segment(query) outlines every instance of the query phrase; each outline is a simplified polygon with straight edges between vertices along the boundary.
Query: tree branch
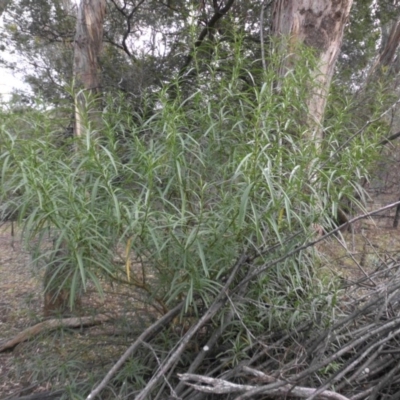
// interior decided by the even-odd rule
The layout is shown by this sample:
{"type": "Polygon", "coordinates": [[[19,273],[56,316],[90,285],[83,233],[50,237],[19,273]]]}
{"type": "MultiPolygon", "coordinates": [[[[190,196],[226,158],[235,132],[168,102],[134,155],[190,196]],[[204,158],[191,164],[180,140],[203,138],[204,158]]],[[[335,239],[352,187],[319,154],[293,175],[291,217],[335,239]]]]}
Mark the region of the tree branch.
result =
{"type": "Polygon", "coordinates": [[[377,144],[382,146],[387,144],[391,141],[397,139],[399,136],[400,138],[400,132],[398,132],[392,135],[387,138],[384,139],[377,144]]]}
{"type": "MultiPolygon", "coordinates": [[[[245,392],[249,392],[261,394],[278,397],[283,396],[290,396],[303,398],[307,398],[317,391],[317,389],[292,385],[280,380],[275,379],[271,376],[267,375],[260,371],[247,367],[243,367],[243,370],[257,377],[260,381],[270,383],[277,383],[282,385],[282,387],[276,388],[268,388],[269,385],[264,386],[260,386],[237,384],[221,379],[192,374],[178,374],[179,379],[187,385],[192,387],[199,391],[208,393],[219,394],[245,392]]],[[[332,391],[326,390],[320,393],[320,397],[335,400],[348,400],[348,398],[332,391]]],[[[237,398],[237,400],[247,398],[249,397],[245,395],[237,398]]]]}
{"type": "Polygon", "coordinates": [[[202,43],[207,35],[215,26],[218,21],[229,11],[233,4],[235,0],[229,0],[226,5],[222,8],[216,8],[214,14],[203,29],[194,45],[194,49],[192,49],[186,58],[186,60],[179,73],[179,76],[182,77],[188,67],[193,59],[194,50],[199,47],[200,47],[202,43]]]}
{"type": "Polygon", "coordinates": [[[160,331],[176,317],[180,312],[183,307],[184,303],[183,301],[175,307],[175,308],[171,310],[161,318],[145,330],[136,340],[125,352],[107,374],[98,386],[94,388],[91,392],[86,398],[86,400],[90,400],[93,399],[103,390],[110,380],[126,361],[137,349],[142,343],[155,335],[160,331]]]}
{"type": "Polygon", "coordinates": [[[397,201],[376,210],[355,217],[349,220],[336,228],[316,239],[296,248],[288,253],[274,260],[255,269],[251,275],[243,280],[238,287],[259,275],[261,273],[292,256],[310,247],[314,246],[318,243],[324,240],[345,228],[358,221],[362,219],[368,218],[383,211],[391,209],[400,205],[400,201],[397,201]]]}
{"type": "Polygon", "coordinates": [[[166,374],[168,370],[172,369],[179,360],[183,352],[190,341],[197,331],[217,313],[225,303],[227,299],[226,294],[240,267],[247,262],[247,255],[243,254],[232,268],[232,271],[223,288],[216,297],[211,305],[205,313],[195,325],[191,327],[182,339],[177,347],[173,352],[162,364],[143,390],[138,395],[134,400],[143,400],[147,399],[150,392],[158,382],[160,378],[166,374]]]}
{"type": "Polygon", "coordinates": [[[52,319],[44,321],[26,329],[11,339],[2,344],[0,342],[0,352],[10,349],[14,347],[18,344],[25,341],[38,334],[44,331],[50,331],[62,327],[77,328],[83,326],[91,326],[100,324],[105,322],[113,318],[113,317],[101,314],[95,317],[81,317],[58,319],[52,319]]]}

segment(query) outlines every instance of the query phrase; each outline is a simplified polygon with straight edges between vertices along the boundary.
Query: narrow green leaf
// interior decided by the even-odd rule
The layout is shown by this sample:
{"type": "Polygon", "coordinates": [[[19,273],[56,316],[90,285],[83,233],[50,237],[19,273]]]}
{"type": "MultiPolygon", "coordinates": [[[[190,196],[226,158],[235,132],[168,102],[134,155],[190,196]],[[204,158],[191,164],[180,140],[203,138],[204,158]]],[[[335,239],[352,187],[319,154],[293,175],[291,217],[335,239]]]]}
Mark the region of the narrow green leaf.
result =
{"type": "Polygon", "coordinates": [[[199,240],[196,240],[198,249],[199,256],[203,267],[204,275],[207,277],[209,277],[209,272],[206,261],[202,245],[199,240]]]}
{"type": "Polygon", "coordinates": [[[243,193],[241,197],[241,201],[239,211],[237,223],[239,228],[242,228],[243,226],[247,211],[247,207],[250,193],[253,187],[253,183],[252,183],[248,185],[247,186],[243,193]]]}

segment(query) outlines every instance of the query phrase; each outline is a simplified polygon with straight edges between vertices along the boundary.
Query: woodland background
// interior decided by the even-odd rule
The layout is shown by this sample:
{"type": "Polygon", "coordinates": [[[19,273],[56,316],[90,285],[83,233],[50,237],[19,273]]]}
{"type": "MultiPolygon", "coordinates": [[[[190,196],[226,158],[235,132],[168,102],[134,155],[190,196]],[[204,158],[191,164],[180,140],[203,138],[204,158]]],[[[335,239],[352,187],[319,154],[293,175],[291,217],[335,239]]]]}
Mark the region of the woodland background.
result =
{"type": "Polygon", "coordinates": [[[399,336],[400,260],[397,228],[399,216],[399,84],[400,4],[395,0],[288,1],[84,0],[76,3],[69,0],[2,0],[1,5],[0,53],[2,65],[22,75],[30,90],[16,90],[2,103],[0,127],[0,214],[2,226],[0,253],[1,297],[0,353],[3,398],[46,399],[259,399],[280,397],[344,399],[400,398],[399,336]]]}

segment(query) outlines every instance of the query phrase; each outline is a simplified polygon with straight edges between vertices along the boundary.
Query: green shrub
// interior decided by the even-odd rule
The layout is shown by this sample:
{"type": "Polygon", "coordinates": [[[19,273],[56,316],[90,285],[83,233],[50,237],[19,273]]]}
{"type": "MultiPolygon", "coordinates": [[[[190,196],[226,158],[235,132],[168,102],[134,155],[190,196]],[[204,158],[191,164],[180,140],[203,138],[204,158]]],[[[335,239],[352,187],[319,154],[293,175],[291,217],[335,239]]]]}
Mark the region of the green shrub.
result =
{"type": "MultiPolygon", "coordinates": [[[[56,134],[61,129],[56,110],[31,111],[18,116],[19,126],[13,113],[5,113],[1,130],[2,209],[17,211],[23,230],[24,241],[32,248],[35,261],[50,260],[62,249],[63,263],[70,265],[69,284],[71,307],[78,291],[85,289],[90,280],[101,293],[101,278],[125,281],[149,296],[157,309],[165,310],[180,299],[186,299],[186,308],[199,305],[193,299],[201,299],[206,306],[221,287],[221,280],[239,254],[245,251],[257,253],[275,243],[282,243],[281,250],[287,252],[312,237],[314,223],[330,224],[342,197],[352,198],[361,191],[357,182],[368,175],[367,167],[376,154],[374,134],[361,134],[338,153],[343,137],[349,137],[357,129],[347,124],[349,107],[337,108],[330,115],[322,147],[311,141],[307,121],[306,98],[312,87],[309,64],[313,62],[312,54],[299,55],[298,67],[281,81],[279,93],[275,89],[275,60],[269,60],[269,68],[254,75],[239,54],[226,65],[213,61],[195,84],[196,89],[189,94],[167,87],[153,99],[154,109],[146,118],[133,114],[123,96],[106,100],[105,108],[99,117],[101,129],[94,135],[94,128],[87,117],[83,137],[60,140],[56,134]],[[218,71],[231,67],[228,79],[218,71]],[[51,238],[53,246],[44,245],[51,238]],[[297,233],[296,240],[286,241],[297,233]]],[[[311,302],[310,294],[315,295],[313,266],[308,253],[296,261],[290,260],[267,272],[250,290],[253,300],[274,303],[275,295],[283,309],[299,309],[299,302],[311,302]]],[[[269,261],[277,253],[266,253],[258,257],[259,264],[269,261]]]]}

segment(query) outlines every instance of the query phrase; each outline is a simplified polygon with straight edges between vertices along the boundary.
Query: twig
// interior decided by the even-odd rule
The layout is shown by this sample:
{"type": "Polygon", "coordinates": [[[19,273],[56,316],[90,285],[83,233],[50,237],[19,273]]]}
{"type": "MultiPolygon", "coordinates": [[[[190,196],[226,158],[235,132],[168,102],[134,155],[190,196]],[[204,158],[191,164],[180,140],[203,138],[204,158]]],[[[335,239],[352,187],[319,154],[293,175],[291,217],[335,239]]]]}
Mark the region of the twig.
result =
{"type": "MultiPolygon", "coordinates": [[[[384,346],[382,344],[379,349],[360,366],[353,374],[336,387],[337,391],[343,388],[349,382],[355,382],[356,380],[361,374],[366,373],[367,369],[374,360],[381,356],[381,352],[384,346]]],[[[387,358],[391,358],[390,356],[387,358]]]]}
{"type": "MultiPolygon", "coordinates": [[[[226,327],[230,324],[233,319],[235,314],[234,304],[227,294],[227,297],[231,302],[232,307],[227,311],[223,319],[224,322],[215,330],[207,342],[203,347],[203,351],[199,352],[195,359],[191,364],[186,373],[194,373],[197,369],[202,363],[204,359],[207,354],[214,346],[225,331],[226,327]]],[[[183,386],[183,382],[180,382],[177,386],[175,391],[178,395],[182,395],[183,386]]],[[[244,285],[239,292],[236,297],[241,297],[246,292],[248,285],[244,285]]]]}
{"type": "Polygon", "coordinates": [[[377,397],[381,389],[388,386],[389,385],[389,381],[393,380],[394,376],[400,369],[400,363],[396,363],[398,364],[392,369],[391,369],[385,377],[381,378],[379,383],[377,384],[369,397],[370,400],[375,400],[377,397]]]}
{"type": "Polygon", "coordinates": [[[229,11],[233,4],[235,0],[228,0],[226,5],[222,8],[217,8],[214,14],[208,22],[207,24],[201,32],[197,40],[194,45],[194,47],[187,56],[184,64],[181,68],[179,73],[179,77],[182,77],[193,59],[193,55],[196,48],[200,47],[207,35],[214,27],[219,20],[229,11]]]}
{"type": "MultiPolygon", "coordinates": [[[[386,337],[371,345],[366,345],[367,349],[360,354],[358,350],[355,357],[351,360],[346,367],[324,382],[324,384],[308,399],[310,400],[316,397],[320,394],[324,392],[331,384],[338,381],[346,375],[350,371],[360,364],[367,356],[367,355],[373,351],[377,348],[381,347],[383,343],[385,343],[394,337],[395,335],[391,333],[386,337]]],[[[397,335],[400,331],[398,328],[395,332],[397,335]]],[[[349,347],[347,344],[345,347],[349,347]]]]}
{"type": "Polygon", "coordinates": [[[86,400],[90,400],[95,398],[106,386],[110,380],[126,361],[137,349],[141,345],[143,341],[147,340],[156,334],[161,330],[171,321],[177,316],[183,307],[184,302],[180,303],[161,318],[145,330],[136,340],[125,352],[107,374],[97,387],[94,388],[91,392],[86,398],[86,400]]]}
{"type": "MultiPolygon", "coordinates": [[[[369,280],[372,284],[372,285],[376,287],[378,285],[374,281],[372,277],[366,273],[361,262],[358,262],[352,253],[347,251],[348,254],[352,260],[364,275],[366,280],[369,280]]],[[[346,250],[348,250],[344,244],[340,239],[336,237],[336,241],[338,242],[340,246],[346,250]]]]}
{"type": "MultiPolygon", "coordinates": [[[[329,159],[322,164],[319,169],[321,170],[327,165],[329,161],[334,155],[339,153],[342,150],[355,138],[362,133],[363,133],[366,128],[372,124],[380,120],[400,103],[400,99],[399,99],[377,117],[373,119],[369,120],[359,129],[344,142],[341,144],[329,158],[329,159]]],[[[378,145],[385,145],[389,141],[395,139],[397,134],[394,134],[390,137],[378,143],[378,145]]],[[[315,173],[315,171],[311,179],[311,181],[315,173]]],[[[400,131],[399,134],[400,137],[400,131]]]]}
{"type": "Polygon", "coordinates": [[[324,240],[338,232],[352,224],[362,219],[368,218],[383,211],[396,207],[400,205],[400,200],[378,209],[371,212],[360,215],[353,218],[322,236],[315,240],[298,247],[282,256],[255,269],[252,274],[244,279],[239,286],[246,283],[257,276],[261,273],[269,269],[277,264],[298,253],[310,247],[314,246],[318,243],[324,240]]]}
{"type": "Polygon", "coordinates": [[[143,400],[147,399],[150,392],[160,379],[169,369],[173,367],[180,358],[183,352],[191,339],[200,328],[208,321],[215,316],[215,315],[225,303],[226,299],[226,294],[237,273],[238,269],[247,262],[247,258],[246,254],[243,254],[236,263],[232,269],[232,271],[226,283],[206,312],[195,325],[191,327],[182,339],[177,347],[173,352],[163,363],[158,370],[152,377],[148,383],[134,400],[143,400]]]}
{"type": "Polygon", "coordinates": [[[391,141],[397,139],[399,136],[400,138],[400,132],[398,132],[384,139],[378,143],[378,145],[382,145],[382,146],[387,144],[391,141]]]}
{"type": "Polygon", "coordinates": [[[372,392],[374,388],[372,387],[366,390],[359,393],[358,394],[351,397],[350,400],[359,400],[368,397],[371,392],[372,392]]]}
{"type": "MultiPolygon", "coordinates": [[[[170,383],[169,384],[168,376],[166,377],[164,377],[164,383],[160,389],[158,394],[155,399],[156,400],[161,396],[165,385],[169,385],[168,386],[174,398],[178,398],[178,397],[175,392],[170,383]]],[[[156,352],[153,347],[149,343],[143,342],[142,341],[142,345],[147,348],[152,352],[154,358],[157,362],[158,365],[161,366],[161,363],[159,357],[158,357],[156,352]]]]}
{"type": "MultiPolygon", "coordinates": [[[[398,318],[373,330],[364,335],[361,335],[358,339],[351,341],[343,346],[337,351],[329,357],[300,373],[290,378],[295,381],[300,380],[304,378],[335,361],[339,359],[340,357],[360,344],[365,342],[373,336],[378,334],[384,332],[389,329],[397,328],[394,332],[392,332],[386,337],[378,341],[373,347],[379,347],[383,343],[394,337],[400,333],[399,324],[400,319],[398,318]]],[[[316,392],[310,396],[310,400],[319,395],[325,388],[325,383],[323,386],[316,390],[316,392]]],[[[363,353],[360,357],[366,357],[363,353]]],[[[330,382],[328,381],[326,385],[330,382]]]]}

